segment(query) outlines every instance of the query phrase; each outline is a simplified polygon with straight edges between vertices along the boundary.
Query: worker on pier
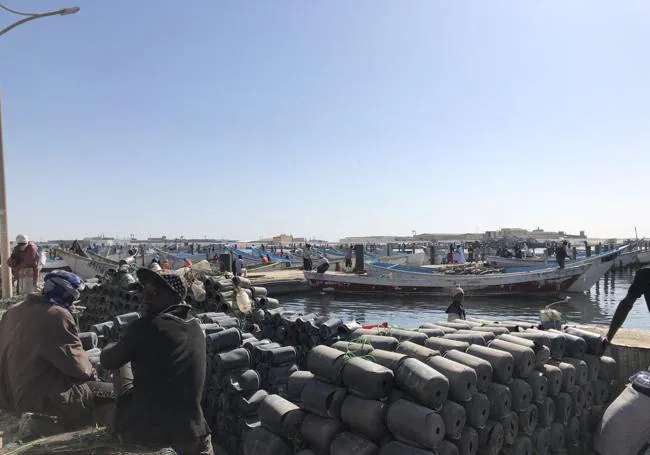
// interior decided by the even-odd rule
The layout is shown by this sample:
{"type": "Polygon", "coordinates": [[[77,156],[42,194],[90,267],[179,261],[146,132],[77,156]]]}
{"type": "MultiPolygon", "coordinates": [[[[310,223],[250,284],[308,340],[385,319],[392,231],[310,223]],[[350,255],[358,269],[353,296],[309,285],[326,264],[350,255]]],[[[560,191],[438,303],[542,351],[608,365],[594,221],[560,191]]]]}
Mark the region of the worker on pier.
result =
{"type": "Polygon", "coordinates": [[[172,447],[178,454],[213,455],[209,428],[202,412],[201,403],[206,371],[206,354],[204,337],[198,321],[191,313],[191,306],[186,304],[187,282],[181,275],[171,272],[160,274],[141,267],[137,273],[140,283],[144,286],[143,301],[146,311],[144,317],[132,323],[120,341],[106,346],[102,351],[100,359],[102,366],[114,372],[114,387],[118,396],[115,413],[115,430],[125,441],[151,447],[172,447]]]}
{"type": "Polygon", "coordinates": [[[18,283],[17,293],[22,294],[28,294],[35,291],[38,283],[41,264],[41,258],[36,243],[30,241],[26,235],[20,234],[16,237],[16,244],[6,264],[11,268],[18,283]]]}
{"type": "Polygon", "coordinates": [[[463,289],[459,287],[455,287],[452,292],[452,302],[446,310],[446,312],[448,315],[448,321],[451,321],[459,319],[466,319],[466,315],[464,305],[463,306],[464,293],[463,289]]]}
{"type": "Polygon", "coordinates": [[[235,259],[234,264],[234,269],[236,276],[242,276],[242,275],[244,268],[244,264],[243,260],[242,255],[238,255],[237,259],[235,259]]]}
{"type": "Polygon", "coordinates": [[[622,326],[637,299],[644,296],[649,312],[650,310],[650,268],[642,268],[637,271],[625,297],[621,300],[616,309],[613,317],[606,337],[604,340],[604,347],[608,346],[621,326],[622,326]]]}
{"type": "Polygon", "coordinates": [[[311,249],[311,245],[307,243],[306,245],[305,243],[305,247],[303,250],[303,256],[304,270],[311,271],[313,267],[313,250],[311,249]]]}
{"type": "Polygon", "coordinates": [[[353,248],[354,247],[350,246],[346,249],[345,256],[345,267],[351,269],[352,267],[352,262],[353,248]]]}

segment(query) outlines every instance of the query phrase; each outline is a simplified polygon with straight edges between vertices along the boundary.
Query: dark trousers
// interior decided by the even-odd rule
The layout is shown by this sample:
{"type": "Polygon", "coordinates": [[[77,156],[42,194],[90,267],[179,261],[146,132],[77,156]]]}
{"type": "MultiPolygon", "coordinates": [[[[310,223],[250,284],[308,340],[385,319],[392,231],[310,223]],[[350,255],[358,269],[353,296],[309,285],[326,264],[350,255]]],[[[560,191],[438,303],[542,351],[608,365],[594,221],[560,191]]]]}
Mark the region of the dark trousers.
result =
{"type": "Polygon", "coordinates": [[[345,261],[345,267],[350,267],[351,269],[352,265],[352,259],[350,258],[351,259],[346,258],[345,261]]]}
{"type": "Polygon", "coordinates": [[[329,265],[328,263],[324,263],[324,264],[319,265],[317,269],[317,273],[324,273],[329,269],[329,265]]]}
{"type": "MultiPolygon", "coordinates": [[[[118,397],[118,410],[121,406],[121,414],[127,413],[130,402],[129,395],[134,391],[134,378],[130,362],[129,362],[113,373],[113,384],[115,392],[118,397]]],[[[177,444],[172,448],[180,455],[213,455],[214,453],[211,441],[211,437],[209,434],[190,443],[177,444]]],[[[120,433],[120,428],[116,424],[116,430],[120,433]]],[[[146,446],[146,442],[132,441],[136,443],[144,443],[146,446]]],[[[120,413],[116,411],[116,418],[120,413]]]]}
{"type": "Polygon", "coordinates": [[[560,269],[564,269],[565,267],[565,258],[563,257],[556,257],[556,260],[558,264],[560,269]]]}

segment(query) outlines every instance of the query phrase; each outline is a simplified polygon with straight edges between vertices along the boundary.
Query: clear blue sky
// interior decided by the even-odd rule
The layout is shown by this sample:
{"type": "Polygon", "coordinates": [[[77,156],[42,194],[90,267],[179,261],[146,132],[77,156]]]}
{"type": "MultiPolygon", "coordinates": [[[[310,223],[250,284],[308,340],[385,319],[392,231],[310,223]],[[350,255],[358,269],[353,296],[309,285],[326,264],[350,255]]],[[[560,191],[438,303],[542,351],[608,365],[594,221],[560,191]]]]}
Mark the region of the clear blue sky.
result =
{"type": "MultiPolygon", "coordinates": [[[[591,236],[633,236],[636,225],[640,235],[650,236],[650,218],[646,199],[650,154],[650,2],[592,1],[552,2],[394,0],[268,1],[172,1],[4,0],[10,7],[39,11],[77,5],[82,9],[76,16],[45,18],[22,26],[0,37],[0,66],[11,235],[24,232],[34,238],[78,237],[88,235],[181,235],[254,239],[284,232],[336,240],[342,236],[478,231],[508,227],[584,230],[591,236]]],[[[2,25],[15,18],[0,12],[2,25]]]]}

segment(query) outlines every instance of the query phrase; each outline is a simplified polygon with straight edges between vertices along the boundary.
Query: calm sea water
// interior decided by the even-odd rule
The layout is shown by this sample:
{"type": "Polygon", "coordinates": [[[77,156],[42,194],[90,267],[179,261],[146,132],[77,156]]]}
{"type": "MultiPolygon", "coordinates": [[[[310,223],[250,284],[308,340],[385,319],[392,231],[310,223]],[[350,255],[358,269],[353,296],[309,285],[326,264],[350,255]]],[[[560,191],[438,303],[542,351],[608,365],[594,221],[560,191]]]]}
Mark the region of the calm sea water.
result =
{"type": "MultiPolygon", "coordinates": [[[[402,327],[416,327],[425,322],[431,322],[446,318],[445,310],[451,300],[431,297],[410,297],[388,298],[329,295],[302,294],[293,296],[285,296],[280,299],[282,306],[290,310],[306,313],[314,313],[340,317],[345,321],[353,319],[362,324],[370,324],[386,322],[402,327]]],[[[605,325],[609,324],[619,301],[625,296],[634,276],[635,269],[621,269],[609,273],[585,294],[571,294],[571,299],[569,303],[554,306],[568,322],[605,325]]],[[[514,319],[532,321],[539,321],[539,311],[558,298],[547,299],[526,297],[476,298],[467,297],[464,302],[468,316],[492,319],[514,319]]],[[[650,315],[643,297],[636,302],[623,327],[629,328],[650,329],[650,315]]]]}

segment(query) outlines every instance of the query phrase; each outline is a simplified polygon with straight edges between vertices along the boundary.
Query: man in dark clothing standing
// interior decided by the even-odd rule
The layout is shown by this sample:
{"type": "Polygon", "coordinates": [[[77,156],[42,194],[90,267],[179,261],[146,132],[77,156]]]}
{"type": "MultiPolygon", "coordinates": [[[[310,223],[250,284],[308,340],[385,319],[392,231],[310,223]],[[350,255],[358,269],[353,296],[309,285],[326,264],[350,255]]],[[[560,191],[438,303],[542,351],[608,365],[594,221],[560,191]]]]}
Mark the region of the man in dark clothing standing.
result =
{"type": "Polygon", "coordinates": [[[213,455],[210,437],[210,430],[204,418],[200,403],[204,384],[206,369],[205,340],[197,319],[190,315],[191,307],[184,303],[187,291],[187,283],[183,277],[174,273],[158,274],[150,270],[142,268],[138,270],[138,279],[144,287],[143,303],[147,308],[145,316],[130,325],[123,339],[104,348],[100,361],[105,368],[115,370],[115,388],[118,398],[115,417],[116,431],[127,441],[153,447],[171,447],[183,455],[213,455]]]}
{"type": "Polygon", "coordinates": [[[604,342],[605,347],[611,342],[619,328],[623,325],[627,316],[628,315],[637,299],[643,295],[645,299],[649,312],[650,310],[650,268],[642,268],[637,271],[625,297],[621,301],[617,307],[604,342]]]}
{"type": "Polygon", "coordinates": [[[558,264],[560,269],[564,269],[565,267],[565,261],[568,256],[567,249],[567,242],[566,240],[562,242],[562,244],[557,247],[555,252],[556,256],[556,260],[558,264]]]}

